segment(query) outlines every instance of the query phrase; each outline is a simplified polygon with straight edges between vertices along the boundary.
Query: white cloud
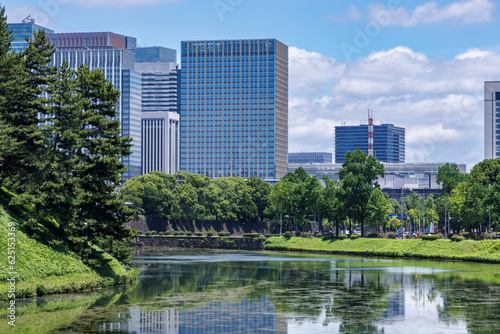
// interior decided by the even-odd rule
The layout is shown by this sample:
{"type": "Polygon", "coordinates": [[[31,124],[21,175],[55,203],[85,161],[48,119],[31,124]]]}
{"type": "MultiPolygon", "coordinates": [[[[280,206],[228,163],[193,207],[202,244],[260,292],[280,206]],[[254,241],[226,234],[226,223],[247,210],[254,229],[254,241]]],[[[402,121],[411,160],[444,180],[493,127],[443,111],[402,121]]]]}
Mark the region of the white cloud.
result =
{"type": "Polygon", "coordinates": [[[290,90],[293,92],[307,92],[320,90],[323,86],[323,84],[339,77],[344,70],[345,64],[342,64],[331,58],[327,57],[315,52],[309,52],[305,50],[294,47],[289,47],[289,60],[290,76],[295,79],[290,81],[290,90]]]}
{"type": "Polygon", "coordinates": [[[483,59],[493,55],[492,53],[488,51],[484,51],[476,48],[472,48],[463,53],[456,56],[455,59],[460,60],[472,59],[477,58],[483,59]]]}
{"type": "Polygon", "coordinates": [[[407,161],[443,161],[467,163],[469,167],[483,159],[483,93],[484,81],[500,78],[500,53],[476,49],[470,49],[450,60],[431,59],[426,55],[403,46],[399,46],[389,50],[381,50],[352,62],[342,62],[322,55],[301,50],[290,54],[290,82],[300,81],[310,87],[307,95],[296,87],[290,91],[289,108],[289,151],[319,151],[334,152],[334,126],[343,124],[354,125],[367,122],[367,108],[374,111],[375,124],[388,123],[404,127],[407,134],[407,161]],[[323,70],[316,70],[317,82],[314,75],[303,76],[309,70],[314,69],[310,62],[324,64],[323,70]]]}
{"type": "Polygon", "coordinates": [[[362,14],[360,10],[355,7],[357,6],[352,5],[350,6],[349,6],[345,14],[332,14],[329,18],[335,21],[354,21],[359,19],[362,18],[362,14]]]}
{"type": "MultiPolygon", "coordinates": [[[[488,22],[492,20],[496,7],[496,3],[491,0],[464,0],[453,2],[444,6],[441,6],[433,0],[418,6],[412,10],[407,9],[402,6],[388,5],[376,3],[368,6],[364,12],[366,19],[374,20],[385,26],[391,25],[406,26],[414,26],[420,24],[429,24],[438,22],[454,20],[462,24],[479,23],[488,22]]],[[[362,11],[351,5],[345,15],[340,16],[336,15],[330,17],[335,20],[357,20],[363,17],[362,11]]]]}

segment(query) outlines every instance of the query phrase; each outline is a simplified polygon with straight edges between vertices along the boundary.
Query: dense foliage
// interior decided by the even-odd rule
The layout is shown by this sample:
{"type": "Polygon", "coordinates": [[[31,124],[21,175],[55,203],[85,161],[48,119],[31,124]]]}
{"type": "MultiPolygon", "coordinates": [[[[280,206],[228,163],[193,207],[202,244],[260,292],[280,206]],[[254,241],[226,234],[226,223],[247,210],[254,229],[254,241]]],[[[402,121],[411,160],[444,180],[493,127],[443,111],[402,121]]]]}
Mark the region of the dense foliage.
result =
{"type": "Polygon", "coordinates": [[[12,34],[7,28],[5,10],[1,9],[0,30],[0,181],[3,203],[13,209],[21,207],[25,209],[17,211],[24,230],[55,247],[66,244],[88,264],[100,266],[103,260],[96,255],[92,245],[98,246],[125,263],[130,258],[131,230],[124,228],[124,223],[130,220],[133,210],[126,207],[115,191],[118,185],[124,181],[122,177],[127,168],[121,162],[122,157],[130,154],[131,138],[122,138],[116,108],[120,94],[105,78],[100,70],[92,71],[83,65],[74,71],[65,63],[60,66],[51,66],[54,49],[48,42],[43,30],[36,32],[24,51],[17,53],[11,51],[12,34]]]}

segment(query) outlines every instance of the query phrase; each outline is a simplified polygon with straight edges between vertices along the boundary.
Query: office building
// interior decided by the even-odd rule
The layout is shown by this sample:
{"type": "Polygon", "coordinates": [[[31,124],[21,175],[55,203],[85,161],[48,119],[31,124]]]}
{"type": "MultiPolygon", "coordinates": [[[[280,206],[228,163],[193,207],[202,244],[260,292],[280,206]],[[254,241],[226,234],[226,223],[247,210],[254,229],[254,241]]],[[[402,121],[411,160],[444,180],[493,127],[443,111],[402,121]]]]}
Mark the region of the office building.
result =
{"type": "Polygon", "coordinates": [[[24,48],[28,46],[28,42],[26,40],[26,36],[31,42],[35,31],[42,30],[49,34],[53,33],[54,31],[44,27],[37,25],[34,20],[29,18],[24,19],[22,23],[8,23],[8,29],[12,31],[13,39],[11,46],[11,49],[16,52],[20,52],[24,50],[24,48]]]}
{"type": "Polygon", "coordinates": [[[177,61],[177,51],[173,49],[168,48],[159,46],[143,47],[139,47],[128,47],[129,51],[133,52],[136,56],[136,63],[174,63],[174,65],[177,61]]]}
{"type": "Polygon", "coordinates": [[[126,179],[141,175],[141,74],[135,71],[135,56],[132,52],[125,50],[127,46],[133,47],[137,45],[135,38],[107,32],[67,33],[55,33],[49,29],[36,25],[33,20],[24,19],[23,23],[15,23],[9,24],[9,29],[13,32],[14,38],[12,50],[21,51],[27,44],[24,38],[33,39],[33,32],[41,29],[46,32],[49,43],[53,43],[56,48],[53,58],[52,65],[61,65],[64,60],[69,64],[70,68],[76,70],[79,65],[88,65],[91,70],[101,69],[106,79],[114,85],[120,92],[119,102],[116,107],[117,117],[121,124],[121,135],[131,137],[132,141],[131,155],[123,157],[122,161],[129,169],[123,174],[126,179]]]}
{"type": "Polygon", "coordinates": [[[142,76],[142,175],[154,171],[162,171],[168,174],[173,174],[179,170],[179,148],[180,126],[177,102],[178,66],[175,62],[177,54],[175,50],[162,47],[130,48],[129,50],[135,54],[135,68],[142,76]]]}
{"type": "Polygon", "coordinates": [[[79,32],[75,33],[56,33],[46,35],[50,44],[53,44],[56,49],[60,51],[77,50],[106,50],[113,49],[124,50],[130,48],[136,47],[136,38],[122,35],[110,32],[79,32]]]}
{"type": "Polygon", "coordinates": [[[131,136],[132,140],[131,155],[122,158],[122,162],[129,168],[124,174],[124,179],[129,179],[133,177],[140,176],[142,171],[141,162],[141,74],[134,70],[135,61],[134,54],[128,51],[119,49],[100,49],[96,50],[73,50],[63,51],[57,50],[53,57],[53,64],[60,66],[64,60],[75,70],[81,65],[87,65],[92,70],[100,69],[104,74],[105,78],[112,83],[114,87],[120,91],[120,98],[116,109],[117,113],[117,118],[121,124],[121,133],[123,137],[131,136]]]}
{"type": "Polygon", "coordinates": [[[322,152],[303,152],[299,153],[288,153],[288,164],[303,164],[324,163],[332,163],[332,157],[333,157],[332,153],[322,152]]]}
{"type": "Polygon", "coordinates": [[[287,171],[288,121],[288,47],[275,39],[188,41],[181,41],[180,115],[181,119],[180,158],[180,169],[189,172],[203,174],[211,178],[226,176],[257,176],[264,179],[280,179],[287,171]]]}
{"type": "Polygon", "coordinates": [[[484,141],[485,159],[493,159],[500,158],[500,81],[489,81],[484,83],[484,102],[485,106],[484,117],[484,141]]]}
{"type": "MultiPolygon", "coordinates": [[[[445,165],[445,163],[424,163],[383,163],[385,172],[385,176],[377,180],[383,192],[393,198],[399,199],[402,189],[411,190],[428,195],[432,193],[439,194],[442,187],[436,181],[436,177],[438,172],[438,168],[445,165]]],[[[338,173],[342,167],[341,163],[328,164],[288,164],[288,171],[292,172],[300,167],[304,168],[308,175],[315,176],[320,180],[325,176],[331,179],[339,179],[338,173]]],[[[460,173],[466,174],[466,165],[461,163],[457,163],[460,173]]],[[[404,195],[407,195],[407,190],[404,195]]]]}
{"type": "MultiPolygon", "coordinates": [[[[373,147],[374,155],[378,161],[390,163],[405,163],[405,128],[395,126],[392,124],[373,125],[373,147]]],[[[364,124],[357,126],[335,126],[335,163],[343,163],[345,155],[347,151],[352,151],[359,149],[368,154],[368,125],[364,124]]]]}

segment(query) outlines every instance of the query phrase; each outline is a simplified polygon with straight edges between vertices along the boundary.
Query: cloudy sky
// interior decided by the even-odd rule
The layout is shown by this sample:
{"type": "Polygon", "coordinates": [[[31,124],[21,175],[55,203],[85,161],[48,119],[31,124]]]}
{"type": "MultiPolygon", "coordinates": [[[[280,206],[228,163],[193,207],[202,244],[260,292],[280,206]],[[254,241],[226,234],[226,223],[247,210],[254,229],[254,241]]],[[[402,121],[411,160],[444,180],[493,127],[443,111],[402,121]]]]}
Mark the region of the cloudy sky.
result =
{"type": "Polygon", "coordinates": [[[289,46],[289,152],[324,151],[334,153],[334,129],[335,125],[367,123],[367,109],[373,110],[375,124],[390,123],[406,128],[406,162],[452,162],[467,163],[469,169],[484,158],[483,82],[500,80],[500,14],[498,1],[484,0],[433,1],[409,0],[354,1],[340,0],[85,0],[5,0],[0,3],[6,7],[9,22],[19,22],[30,14],[39,24],[59,32],[110,31],[136,37],[140,45],[159,45],[179,50],[181,40],[261,38],[276,38],[289,46]]]}

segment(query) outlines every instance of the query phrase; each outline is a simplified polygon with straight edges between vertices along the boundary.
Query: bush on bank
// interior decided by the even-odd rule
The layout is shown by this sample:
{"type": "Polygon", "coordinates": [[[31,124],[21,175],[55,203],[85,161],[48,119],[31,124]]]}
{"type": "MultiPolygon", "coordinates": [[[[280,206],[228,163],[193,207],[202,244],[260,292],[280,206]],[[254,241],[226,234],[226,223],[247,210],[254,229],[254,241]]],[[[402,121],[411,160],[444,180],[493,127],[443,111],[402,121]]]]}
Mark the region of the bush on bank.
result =
{"type": "Polygon", "coordinates": [[[321,252],[335,254],[352,254],[374,256],[399,257],[408,257],[434,259],[445,259],[469,261],[482,262],[493,262],[500,263],[500,240],[484,240],[480,241],[466,240],[459,242],[454,242],[448,239],[438,239],[431,242],[419,239],[401,239],[361,238],[354,240],[347,238],[342,240],[338,239],[324,240],[317,238],[288,238],[271,237],[267,239],[264,245],[265,250],[321,252]]]}

